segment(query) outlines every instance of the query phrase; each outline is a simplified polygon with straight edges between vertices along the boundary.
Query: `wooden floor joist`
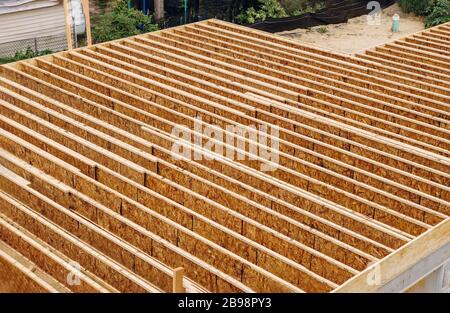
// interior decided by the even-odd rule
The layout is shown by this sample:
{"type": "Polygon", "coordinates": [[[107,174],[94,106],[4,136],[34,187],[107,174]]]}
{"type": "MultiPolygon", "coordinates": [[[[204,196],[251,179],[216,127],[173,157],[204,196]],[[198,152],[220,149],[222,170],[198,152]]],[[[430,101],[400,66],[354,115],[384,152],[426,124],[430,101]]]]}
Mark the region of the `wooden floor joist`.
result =
{"type": "Polygon", "coordinates": [[[0,270],[0,291],[51,292],[342,292],[394,290],[411,286],[404,273],[432,254],[445,258],[450,236],[450,23],[350,56],[308,46],[274,35],[214,19],[0,66],[0,270]],[[384,271],[381,287],[366,283],[376,267],[384,271]],[[180,145],[190,153],[175,157],[173,148],[180,145]],[[277,130],[252,137],[252,129],[277,130]],[[402,255],[408,256],[408,262],[398,267],[402,255]],[[182,139],[174,130],[183,129],[182,139]],[[76,274],[77,284],[69,282],[76,274]]]}

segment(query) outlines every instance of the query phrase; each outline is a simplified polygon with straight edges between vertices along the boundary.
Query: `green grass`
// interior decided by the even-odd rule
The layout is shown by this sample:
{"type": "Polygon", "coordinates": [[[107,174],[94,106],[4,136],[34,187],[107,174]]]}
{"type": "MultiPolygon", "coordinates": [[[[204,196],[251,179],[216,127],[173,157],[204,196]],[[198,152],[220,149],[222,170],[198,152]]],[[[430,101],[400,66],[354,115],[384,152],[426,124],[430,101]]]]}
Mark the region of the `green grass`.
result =
{"type": "Polygon", "coordinates": [[[50,50],[46,50],[38,52],[33,51],[30,46],[24,51],[17,51],[14,56],[10,57],[2,58],[0,58],[0,64],[5,64],[22,60],[33,58],[39,56],[50,54],[53,52],[50,50]]]}
{"type": "Polygon", "coordinates": [[[322,26],[320,27],[315,30],[319,33],[324,34],[328,32],[328,30],[326,26],[322,26]]]}

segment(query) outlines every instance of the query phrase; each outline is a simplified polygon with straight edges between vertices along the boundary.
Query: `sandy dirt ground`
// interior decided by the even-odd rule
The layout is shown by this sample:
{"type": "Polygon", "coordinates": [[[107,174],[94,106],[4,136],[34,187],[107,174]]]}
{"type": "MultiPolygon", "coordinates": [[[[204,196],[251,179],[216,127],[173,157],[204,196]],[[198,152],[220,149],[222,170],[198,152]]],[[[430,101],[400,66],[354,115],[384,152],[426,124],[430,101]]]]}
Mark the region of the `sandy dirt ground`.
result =
{"type": "Polygon", "coordinates": [[[369,25],[367,15],[362,16],[350,19],[348,23],[313,27],[309,29],[300,29],[278,33],[278,35],[295,40],[300,42],[329,50],[347,54],[351,54],[362,51],[375,46],[386,43],[419,31],[424,29],[423,19],[413,15],[403,13],[397,3],[382,11],[380,25],[369,25]],[[392,16],[397,13],[400,17],[400,30],[396,33],[392,33],[392,16]]]}

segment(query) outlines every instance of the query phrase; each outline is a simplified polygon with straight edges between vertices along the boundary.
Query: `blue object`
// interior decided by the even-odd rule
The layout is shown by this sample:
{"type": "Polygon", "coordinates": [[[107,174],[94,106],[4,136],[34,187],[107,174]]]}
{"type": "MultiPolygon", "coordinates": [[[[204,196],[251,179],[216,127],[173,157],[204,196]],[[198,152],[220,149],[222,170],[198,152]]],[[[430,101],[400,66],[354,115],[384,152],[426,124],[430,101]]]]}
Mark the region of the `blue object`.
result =
{"type": "Polygon", "coordinates": [[[186,25],[187,21],[187,0],[184,0],[184,22],[186,25]]]}
{"type": "Polygon", "coordinates": [[[400,17],[398,15],[394,15],[393,19],[393,23],[392,30],[394,33],[398,32],[399,30],[400,17]]]}

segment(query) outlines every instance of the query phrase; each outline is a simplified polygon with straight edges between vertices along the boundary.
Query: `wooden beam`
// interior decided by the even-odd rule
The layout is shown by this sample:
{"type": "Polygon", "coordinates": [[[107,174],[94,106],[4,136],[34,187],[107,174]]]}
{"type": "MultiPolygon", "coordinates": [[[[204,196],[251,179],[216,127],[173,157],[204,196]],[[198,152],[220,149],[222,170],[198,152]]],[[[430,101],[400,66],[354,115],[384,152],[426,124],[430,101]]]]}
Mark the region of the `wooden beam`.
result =
{"type": "MultiPolygon", "coordinates": [[[[363,56],[347,56],[307,46],[233,24],[211,20],[24,61],[0,67],[0,191],[6,194],[0,212],[29,232],[30,243],[38,239],[82,265],[93,278],[102,276],[116,263],[125,270],[118,280],[99,279],[119,291],[134,291],[140,286],[153,291],[192,292],[204,286],[209,291],[309,292],[348,291],[401,292],[407,290],[437,290],[446,275],[444,264],[450,257],[449,228],[442,227],[450,217],[450,123],[450,66],[449,26],[421,33],[412,40],[398,41],[366,51],[363,56]],[[261,170],[265,159],[246,147],[251,144],[263,151],[265,144],[227,128],[260,126],[278,126],[279,133],[266,136],[279,144],[266,149],[277,155],[275,172],[261,170]],[[178,126],[187,126],[189,138],[197,137],[202,145],[190,149],[207,158],[173,160],[173,147],[181,141],[172,131],[178,126]],[[215,125],[246,144],[237,148],[195,128],[198,117],[203,127],[215,125]],[[240,162],[203,147],[207,142],[245,156],[240,162]],[[81,263],[76,252],[87,249],[82,243],[99,251],[99,255],[81,263]],[[42,232],[75,244],[72,252],[51,242],[42,232]],[[92,270],[92,259],[104,266],[92,270]],[[132,284],[119,283],[119,279],[132,280],[132,284]]],[[[63,1],[69,50],[74,46],[68,2],[63,1]]],[[[87,0],[82,0],[89,46],[92,42],[87,0]]],[[[156,19],[163,18],[163,1],[155,1],[156,19]]],[[[28,258],[27,250],[17,245],[20,254],[28,258]]]]}
{"type": "Polygon", "coordinates": [[[69,0],[63,0],[63,4],[64,12],[65,23],[66,37],[68,50],[70,50],[73,48],[72,27],[72,20],[69,7],[69,0]]]}
{"type": "Polygon", "coordinates": [[[177,268],[173,270],[173,292],[176,293],[185,293],[186,291],[183,285],[184,272],[184,268],[180,267],[177,268]]]}
{"type": "Polygon", "coordinates": [[[0,241],[0,292],[39,292],[62,293],[69,293],[70,289],[61,284],[49,274],[44,271],[22,255],[16,250],[7,245],[2,241],[0,241]]]}
{"type": "Polygon", "coordinates": [[[450,293],[450,260],[445,264],[440,266],[432,272],[425,277],[418,283],[406,290],[407,293],[450,293]]]}
{"type": "Polygon", "coordinates": [[[86,31],[86,35],[87,45],[88,46],[92,45],[91,23],[90,17],[89,0],[82,0],[82,6],[85,18],[86,31]]]}
{"type": "Polygon", "coordinates": [[[352,292],[402,292],[412,286],[435,269],[450,260],[450,219],[447,219],[387,257],[362,272],[334,291],[339,293],[352,292]]]}

